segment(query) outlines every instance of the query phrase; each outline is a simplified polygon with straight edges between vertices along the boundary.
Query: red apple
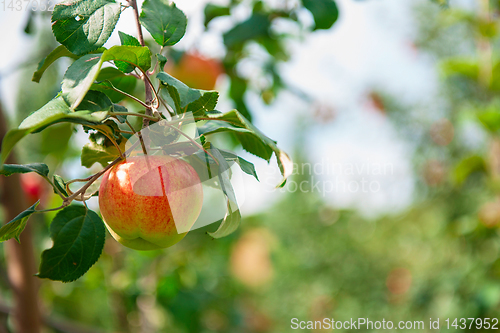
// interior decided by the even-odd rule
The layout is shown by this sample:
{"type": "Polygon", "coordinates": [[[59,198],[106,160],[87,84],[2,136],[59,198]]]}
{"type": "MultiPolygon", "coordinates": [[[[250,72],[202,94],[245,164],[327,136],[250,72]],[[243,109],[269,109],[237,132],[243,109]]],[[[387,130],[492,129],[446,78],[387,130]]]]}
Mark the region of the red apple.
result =
{"type": "Polygon", "coordinates": [[[117,241],[126,246],[138,250],[151,250],[169,247],[181,240],[191,228],[200,214],[203,200],[202,186],[198,175],[192,166],[185,161],[168,156],[135,156],[127,159],[113,167],[104,174],[99,192],[99,204],[101,213],[110,233],[117,241]]]}
{"type": "Polygon", "coordinates": [[[46,201],[46,197],[49,192],[49,188],[46,186],[47,184],[43,178],[38,175],[34,173],[28,173],[20,175],[22,189],[26,196],[29,206],[40,200],[42,201],[42,205],[46,201]]]}
{"type": "Polygon", "coordinates": [[[217,60],[206,58],[194,52],[192,53],[185,53],[177,64],[171,62],[167,62],[165,69],[169,74],[180,80],[190,87],[193,88],[208,90],[214,90],[218,76],[223,73],[223,69],[221,65],[217,60]]]}

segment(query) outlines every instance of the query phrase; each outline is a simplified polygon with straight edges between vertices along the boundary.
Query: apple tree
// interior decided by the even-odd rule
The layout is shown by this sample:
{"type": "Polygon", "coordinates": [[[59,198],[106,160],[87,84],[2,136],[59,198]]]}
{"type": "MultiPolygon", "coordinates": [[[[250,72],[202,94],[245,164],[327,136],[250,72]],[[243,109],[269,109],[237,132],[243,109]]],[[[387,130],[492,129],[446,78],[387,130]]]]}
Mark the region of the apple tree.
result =
{"type": "Polygon", "coordinates": [[[59,211],[49,226],[53,246],[42,253],[38,277],[67,282],[80,278],[98,259],[104,246],[105,226],[99,214],[87,208],[86,201],[99,193],[93,184],[109,170],[134,155],[148,156],[153,150],[185,160],[189,163],[206,163],[227,198],[229,210],[217,229],[209,234],[216,239],[235,231],[240,222],[241,217],[232,194],[231,182],[222,175],[228,166],[237,163],[242,171],[257,178],[253,164],[231,152],[218,149],[210,139],[219,133],[231,133],[245,150],[268,161],[275,155],[283,177],[283,184],[290,173],[291,161],[285,153],[237,110],[222,112],[217,110],[218,92],[191,88],[162,70],[169,59],[165,55],[167,49],[181,40],[186,30],[187,18],[175,4],[159,0],[144,0],[140,13],[135,0],[126,5],[107,0],[94,1],[79,0],[56,5],[52,14],[52,31],[60,45],[41,61],[32,79],[37,83],[49,66],[64,56],[74,60],[65,73],[59,93],[38,110],[32,113],[16,128],[9,131],[2,140],[0,174],[7,176],[18,173],[34,173],[45,180],[62,201],[58,208],[38,209],[39,201],[33,204],[0,229],[0,239],[4,241],[13,238],[18,240],[31,215],[51,211],[59,211]],[[103,169],[85,179],[65,179],[49,171],[48,166],[42,163],[26,164],[4,164],[15,144],[27,135],[43,131],[58,123],[69,123],[75,126],[82,126],[90,141],[82,148],[81,161],[86,168],[100,162],[103,169]],[[113,32],[123,10],[133,10],[137,25],[137,38],[119,31],[121,44],[105,49],[104,45],[113,32]],[[189,119],[197,125],[196,135],[184,133],[181,124],[189,119]],[[146,46],[142,31],[144,27],[158,45],[146,46]],[[137,82],[144,84],[144,96],[133,95],[137,82]],[[84,183],[79,189],[72,191],[70,185],[76,182],[84,183]],[[159,134],[153,128],[161,128],[170,130],[159,134]],[[83,205],[74,203],[79,200],[83,205]]]}

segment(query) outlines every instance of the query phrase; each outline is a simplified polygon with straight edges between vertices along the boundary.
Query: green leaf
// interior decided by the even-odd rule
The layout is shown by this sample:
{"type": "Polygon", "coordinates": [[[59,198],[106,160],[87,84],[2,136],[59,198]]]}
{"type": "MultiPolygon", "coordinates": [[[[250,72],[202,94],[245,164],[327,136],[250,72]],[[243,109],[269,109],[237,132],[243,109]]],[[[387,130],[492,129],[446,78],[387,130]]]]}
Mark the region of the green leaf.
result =
{"type": "Polygon", "coordinates": [[[194,116],[198,115],[202,115],[215,109],[218,100],[219,94],[217,91],[209,91],[204,93],[199,99],[188,104],[187,109],[188,112],[192,112],[194,116]]]}
{"type": "Polygon", "coordinates": [[[87,110],[92,112],[107,111],[112,107],[112,103],[110,99],[103,92],[97,91],[89,90],[82,101],[76,109],[76,111],[87,110]]]}
{"type": "Polygon", "coordinates": [[[145,0],[142,5],[142,11],[140,15],[140,22],[150,33],[157,43],[162,46],[170,46],[175,44],[184,36],[186,29],[187,19],[183,12],[176,7],[174,3],[170,3],[166,0],[145,0]]]}
{"type": "Polygon", "coordinates": [[[213,19],[217,17],[230,15],[230,8],[228,7],[220,6],[209,3],[210,4],[207,4],[204,10],[204,18],[205,16],[204,23],[205,27],[207,27],[209,22],[213,19]]]}
{"type": "Polygon", "coordinates": [[[118,33],[122,45],[129,46],[141,46],[140,42],[135,37],[119,31],[118,33]]]}
{"type": "Polygon", "coordinates": [[[233,208],[229,200],[227,200],[227,212],[220,225],[218,229],[214,232],[208,232],[209,235],[214,238],[221,238],[226,236],[234,232],[239,226],[241,222],[241,214],[238,208],[233,208]]]}
{"type": "Polygon", "coordinates": [[[490,110],[478,114],[477,116],[479,120],[486,129],[492,133],[497,133],[500,129],[500,110],[495,111],[491,110],[490,110]]]}
{"type": "Polygon", "coordinates": [[[231,99],[235,102],[236,109],[246,118],[251,121],[252,119],[251,115],[247,107],[244,99],[245,93],[247,89],[247,81],[244,79],[236,75],[230,75],[230,84],[229,95],[231,99]]]}
{"type": "Polygon", "coordinates": [[[474,172],[481,171],[486,171],[486,164],[482,156],[474,155],[469,157],[468,157],[459,162],[455,168],[454,173],[454,177],[455,183],[459,186],[463,184],[468,177],[474,172]]]}
{"type": "Polygon", "coordinates": [[[167,62],[167,58],[161,54],[156,54],[157,58],[157,60],[159,64],[160,71],[163,71],[165,66],[167,62]]]}
{"type": "Polygon", "coordinates": [[[264,159],[269,162],[273,152],[276,156],[280,171],[283,176],[283,181],[277,186],[283,186],[287,178],[292,174],[293,168],[292,162],[288,155],[277,146],[276,142],[267,137],[236,110],[233,110],[225,114],[219,113],[217,114],[209,113],[205,116],[219,121],[213,124],[211,120],[206,124],[198,128],[199,133],[205,135],[221,132],[232,132],[240,142],[243,148],[247,151],[255,155],[264,159]]]}
{"type": "Polygon", "coordinates": [[[49,173],[49,169],[47,165],[42,163],[35,163],[33,164],[26,164],[22,165],[14,164],[3,164],[3,166],[0,170],[0,175],[9,176],[13,174],[20,173],[26,173],[35,172],[43,177],[47,177],[49,173]]]}
{"type": "Polygon", "coordinates": [[[65,96],[65,98],[71,109],[73,109],[77,107],[83,99],[90,88],[98,76],[102,63],[101,54],[88,54],[78,59],[69,67],[64,76],[62,83],[62,92],[65,96]]]}
{"type": "Polygon", "coordinates": [[[217,91],[207,91],[190,88],[187,85],[164,72],[160,72],[156,77],[166,86],[166,90],[161,89],[160,93],[169,105],[174,105],[178,113],[184,112],[184,108],[187,106],[186,110],[193,113],[195,115],[201,115],[214,109],[217,103],[219,95],[217,91]]]}
{"type": "Polygon", "coordinates": [[[490,85],[490,89],[496,92],[500,91],[500,61],[496,60],[498,61],[494,61],[492,72],[492,75],[490,85]]]}
{"type": "Polygon", "coordinates": [[[15,238],[17,242],[20,242],[19,237],[25,227],[30,216],[34,213],[36,213],[36,208],[40,201],[38,201],[29,208],[18,215],[12,220],[0,228],[0,242],[2,242],[12,238],[15,238]]]}
{"type": "Polygon", "coordinates": [[[271,25],[271,21],[267,15],[259,13],[254,13],[250,18],[243,22],[238,24],[231,29],[223,35],[224,44],[229,48],[236,46],[250,40],[256,39],[258,37],[265,36],[269,36],[269,29],[271,25]]]}
{"type": "Polygon", "coordinates": [[[73,2],[60,4],[56,5],[52,14],[52,29],[57,41],[66,46],[68,50],[77,55],[81,55],[95,50],[104,45],[112,33],[119,18],[121,10],[120,4],[109,0],[96,0],[92,1],[84,0],[78,0],[73,2]]]}
{"type": "Polygon", "coordinates": [[[111,81],[117,78],[122,77],[129,77],[119,70],[115,68],[111,67],[107,67],[101,69],[96,79],[97,83],[94,84],[98,84],[101,82],[107,81],[111,81]]]}
{"type": "Polygon", "coordinates": [[[113,103],[117,103],[127,97],[121,93],[114,90],[113,87],[118,89],[129,94],[133,94],[137,83],[137,78],[130,76],[125,75],[122,71],[112,67],[108,67],[101,69],[95,83],[90,87],[90,89],[103,92],[110,98],[113,103]]]}
{"type": "MultiPolygon", "coordinates": [[[[91,134],[89,138],[90,142],[88,143],[82,148],[81,161],[82,166],[89,168],[95,163],[100,163],[104,167],[106,167],[108,163],[114,160],[121,155],[120,153],[113,143],[103,135],[91,134]]],[[[119,145],[123,152],[125,150],[125,140],[122,140],[119,145]]]]}
{"type": "Polygon", "coordinates": [[[41,136],[39,144],[39,152],[44,156],[50,155],[55,158],[59,161],[63,161],[66,157],[66,152],[71,151],[71,138],[74,133],[75,135],[74,126],[69,123],[62,123],[52,126],[48,127],[41,132],[41,136]]]}
{"type": "Polygon", "coordinates": [[[99,76],[102,65],[104,61],[114,61],[119,60],[140,68],[145,71],[151,67],[151,53],[147,47],[127,46],[114,46],[109,49],[104,51],[102,55],[96,54],[92,54],[86,55],[77,60],[69,67],[64,76],[62,84],[62,91],[68,103],[72,109],[76,108],[84,97],[87,92],[99,76]]]}
{"type": "Polygon", "coordinates": [[[66,190],[66,183],[61,176],[54,174],[53,177],[53,183],[55,188],[54,191],[57,194],[56,188],[62,194],[66,196],[68,196],[68,194],[66,190]]]}
{"type": "Polygon", "coordinates": [[[445,76],[460,75],[475,80],[477,80],[479,76],[479,69],[477,60],[471,59],[460,58],[456,57],[457,58],[452,58],[442,62],[441,69],[445,76]]]}
{"type": "Polygon", "coordinates": [[[199,133],[206,135],[224,132],[229,132],[234,133],[242,145],[244,149],[253,154],[266,160],[266,161],[270,161],[273,153],[273,150],[251,130],[246,128],[234,126],[224,121],[210,121],[198,128],[199,133]]]}
{"type": "Polygon", "coordinates": [[[181,114],[182,113],[181,102],[179,94],[176,88],[172,85],[168,84],[166,87],[168,94],[170,97],[169,102],[173,103],[173,105],[175,108],[177,114],[181,114]]]}
{"type": "Polygon", "coordinates": [[[302,0],[304,7],[310,11],[313,16],[315,22],[315,26],[314,30],[321,29],[329,29],[337,21],[339,14],[338,8],[334,0],[302,0]]]}
{"type": "MultiPolygon", "coordinates": [[[[117,104],[113,104],[113,112],[128,112],[128,109],[125,107],[121,105],[117,104]]],[[[114,117],[116,117],[120,123],[125,123],[127,119],[127,116],[125,115],[118,115],[114,117]]]]}
{"type": "Polygon", "coordinates": [[[226,161],[234,162],[238,164],[243,172],[247,173],[249,175],[253,176],[258,181],[259,181],[258,176],[256,172],[255,167],[253,164],[231,152],[220,149],[219,150],[220,152],[226,161]]]}
{"type": "MultiPolygon", "coordinates": [[[[122,45],[127,46],[141,46],[140,42],[134,37],[123,32],[119,31],[119,35],[120,39],[122,45]]],[[[119,61],[115,61],[115,64],[117,68],[121,71],[125,73],[129,73],[133,71],[135,67],[125,62],[119,61]]]]}
{"type": "Polygon", "coordinates": [[[34,33],[34,19],[35,13],[34,11],[30,11],[28,15],[28,19],[25,25],[24,32],[29,35],[34,33]]]}
{"type": "Polygon", "coordinates": [[[10,130],[3,139],[2,143],[0,165],[4,162],[15,144],[25,136],[30,133],[36,133],[51,125],[62,122],[68,122],[86,125],[98,124],[109,116],[107,111],[94,112],[86,110],[76,111],[71,110],[64,98],[60,95],[49,102],[40,109],[29,116],[19,125],[18,129],[10,130]]]}
{"type": "Polygon", "coordinates": [[[50,236],[54,242],[53,247],[47,250],[43,251],[39,270],[38,277],[65,282],[70,282],[77,279],[87,272],[90,268],[98,259],[101,254],[105,240],[105,229],[103,221],[95,212],[88,210],[83,206],[71,205],[58,212],[50,226],[50,236]]]}
{"type": "Polygon", "coordinates": [[[103,61],[117,61],[127,62],[127,63],[140,68],[144,71],[148,70],[151,66],[151,52],[148,47],[136,46],[114,46],[109,49],[103,52],[102,59],[103,57],[103,61]]]}
{"type": "Polygon", "coordinates": [[[2,139],[2,144],[0,154],[0,167],[3,167],[3,164],[7,158],[15,144],[20,140],[26,135],[30,132],[23,130],[14,129],[7,132],[7,133],[2,139]]]}
{"type": "Polygon", "coordinates": [[[57,60],[62,57],[69,57],[75,59],[79,57],[72,53],[63,45],[60,45],[52,51],[49,55],[39,62],[37,69],[33,74],[32,81],[39,82],[43,74],[48,67],[57,60]]]}
{"type": "Polygon", "coordinates": [[[219,149],[215,148],[211,143],[208,143],[208,149],[217,160],[218,166],[217,171],[221,189],[228,199],[228,200],[236,205],[236,196],[229,177],[229,172],[226,172],[231,168],[227,162],[224,157],[221,153],[219,149]]]}
{"type": "Polygon", "coordinates": [[[113,138],[119,142],[123,139],[117,124],[113,121],[108,119],[104,122],[100,124],[94,124],[84,125],[84,129],[88,134],[89,130],[94,130],[101,133],[105,137],[109,137],[113,138]]]}
{"type": "MultiPolygon", "coordinates": [[[[203,90],[194,89],[187,86],[187,85],[166,73],[164,72],[159,72],[156,77],[165,85],[170,85],[176,88],[180,98],[180,104],[181,108],[185,107],[189,104],[199,99],[202,95],[203,90]]],[[[171,97],[166,90],[162,89],[160,93],[161,93],[163,98],[170,102],[174,103],[171,97]]]]}
{"type": "Polygon", "coordinates": [[[83,100],[84,105],[92,108],[92,110],[79,109],[76,111],[71,110],[61,95],[53,99],[39,110],[33,113],[24,120],[18,127],[19,130],[27,130],[29,133],[38,132],[48,126],[62,122],[68,122],[86,125],[98,124],[108,117],[108,110],[106,109],[101,110],[96,103],[92,103],[95,97],[94,92],[91,91],[83,100]],[[87,96],[91,99],[87,101],[87,96]]]}
{"type": "MultiPolygon", "coordinates": [[[[207,180],[211,179],[217,176],[218,180],[218,185],[226,197],[227,199],[227,213],[219,227],[215,232],[209,232],[208,234],[214,238],[220,238],[228,235],[237,229],[241,220],[241,215],[238,207],[235,193],[230,180],[230,166],[222,152],[210,143],[207,143],[204,147],[211,155],[207,154],[204,150],[192,155],[187,159],[197,171],[201,171],[200,179],[207,184],[207,180]],[[211,157],[212,155],[215,159],[215,162],[211,157]],[[202,169],[198,169],[201,165],[202,169]]],[[[226,156],[233,157],[226,153],[226,156]]]]}

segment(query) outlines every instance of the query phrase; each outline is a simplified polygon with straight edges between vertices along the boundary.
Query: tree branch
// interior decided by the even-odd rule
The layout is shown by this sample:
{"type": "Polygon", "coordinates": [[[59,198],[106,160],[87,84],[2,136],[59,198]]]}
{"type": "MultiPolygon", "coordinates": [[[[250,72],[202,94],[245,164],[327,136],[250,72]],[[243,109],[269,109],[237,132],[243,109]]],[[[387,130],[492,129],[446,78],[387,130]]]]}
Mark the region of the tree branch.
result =
{"type": "Polygon", "coordinates": [[[138,32],[138,39],[141,45],[141,46],[145,46],[141,25],[139,19],[139,13],[136,0],[129,0],[129,2],[133,9],[135,18],[136,25],[138,32]]]}
{"type": "MultiPolygon", "coordinates": [[[[129,0],[129,2],[133,8],[136,25],[138,32],[138,39],[141,45],[145,46],[144,40],[142,32],[142,29],[139,18],[139,13],[136,0],[129,0]]],[[[152,99],[152,87],[150,84],[147,72],[143,72],[142,80],[144,81],[145,85],[145,101],[147,105],[151,105],[152,99]]],[[[144,117],[142,127],[144,128],[150,125],[149,124],[150,120],[144,117]]],[[[151,107],[146,107],[146,115],[153,116],[151,107]]]]}
{"type": "MultiPolygon", "coordinates": [[[[38,296],[39,282],[35,276],[36,269],[31,232],[31,226],[27,225],[24,231],[20,236],[21,243],[17,243],[14,239],[5,242],[7,269],[9,280],[12,287],[14,302],[14,307],[12,312],[15,326],[15,331],[19,333],[39,333],[41,328],[41,317],[38,296]]],[[[21,187],[19,174],[14,174],[3,179],[3,194],[0,198],[0,202],[6,211],[6,222],[14,218],[25,209],[25,197],[22,191],[21,187]]],[[[7,131],[5,118],[0,105],[0,144],[7,131]]],[[[16,164],[15,156],[12,152],[7,160],[8,163],[16,164]]]]}

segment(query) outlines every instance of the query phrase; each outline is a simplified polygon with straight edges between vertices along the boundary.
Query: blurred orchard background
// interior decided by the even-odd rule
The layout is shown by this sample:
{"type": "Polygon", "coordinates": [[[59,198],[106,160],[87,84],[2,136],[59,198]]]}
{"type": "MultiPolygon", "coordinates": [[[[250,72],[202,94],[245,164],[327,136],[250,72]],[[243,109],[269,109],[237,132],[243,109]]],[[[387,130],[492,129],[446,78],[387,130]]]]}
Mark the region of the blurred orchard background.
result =
{"type": "MultiPolygon", "coordinates": [[[[167,71],[193,87],[222,91],[218,109],[224,111],[236,107],[293,157],[296,169],[283,189],[274,189],[280,176],[274,166],[242,152],[243,156],[256,164],[260,182],[245,177],[242,227],[232,235],[216,241],[204,233],[215,225],[193,231],[176,246],[162,251],[138,252],[122,246],[109,237],[101,260],[76,282],[64,283],[40,280],[39,301],[47,332],[171,332],[175,333],[244,332],[291,332],[290,319],[307,320],[365,318],[396,321],[456,318],[491,318],[500,315],[500,105],[500,63],[498,58],[500,2],[485,0],[440,1],[422,0],[337,0],[338,18],[331,27],[293,0],[219,0],[179,0],[175,2],[188,16],[187,36],[168,53],[167,71]]],[[[50,14],[0,10],[0,100],[5,120],[2,125],[14,126],[58,93],[65,63],[49,68],[40,84],[29,82],[38,62],[57,45],[50,32],[50,14]]],[[[89,171],[80,166],[79,152],[85,141],[67,124],[24,139],[15,154],[22,163],[43,162],[66,178],[84,177],[89,171]]],[[[8,332],[11,320],[7,314],[14,295],[7,268],[8,254],[0,247],[0,332],[8,332]]],[[[44,207],[56,206],[54,194],[32,173],[21,178],[26,204],[41,198],[44,207]]],[[[30,222],[36,259],[51,244],[47,225],[54,215],[34,215],[30,222]]],[[[121,20],[108,44],[119,44],[117,30],[136,35],[132,21],[121,20]]],[[[10,193],[4,188],[2,192],[4,213],[10,193]]],[[[327,21],[337,14],[328,11],[327,21]]]]}

